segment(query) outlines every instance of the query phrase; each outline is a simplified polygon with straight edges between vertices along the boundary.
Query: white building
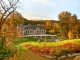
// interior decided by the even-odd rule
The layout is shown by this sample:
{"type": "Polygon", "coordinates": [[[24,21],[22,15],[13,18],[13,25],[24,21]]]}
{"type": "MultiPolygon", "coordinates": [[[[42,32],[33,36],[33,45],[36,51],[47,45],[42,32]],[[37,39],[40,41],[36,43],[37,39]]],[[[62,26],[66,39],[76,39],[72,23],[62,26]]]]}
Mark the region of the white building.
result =
{"type": "Polygon", "coordinates": [[[30,25],[20,25],[16,27],[18,28],[17,29],[20,34],[24,36],[27,35],[41,35],[46,34],[46,31],[43,26],[30,25]]]}

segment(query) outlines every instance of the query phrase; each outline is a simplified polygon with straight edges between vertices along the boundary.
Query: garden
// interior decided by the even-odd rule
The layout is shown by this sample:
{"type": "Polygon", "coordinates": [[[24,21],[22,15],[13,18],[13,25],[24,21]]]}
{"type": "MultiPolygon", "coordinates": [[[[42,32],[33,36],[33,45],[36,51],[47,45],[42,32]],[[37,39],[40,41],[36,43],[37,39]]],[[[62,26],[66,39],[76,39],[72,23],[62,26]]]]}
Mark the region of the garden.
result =
{"type": "MultiPolygon", "coordinates": [[[[47,57],[49,59],[59,59],[72,58],[76,56],[80,55],[80,39],[76,39],[68,40],[70,39],[66,40],[62,40],[57,42],[46,42],[45,44],[43,39],[41,42],[37,42],[38,39],[34,37],[24,37],[22,38],[16,38],[13,45],[19,49],[17,50],[24,51],[31,51],[29,52],[35,55],[38,55],[43,57],[47,57]]],[[[43,38],[44,40],[44,37],[43,38]]]]}

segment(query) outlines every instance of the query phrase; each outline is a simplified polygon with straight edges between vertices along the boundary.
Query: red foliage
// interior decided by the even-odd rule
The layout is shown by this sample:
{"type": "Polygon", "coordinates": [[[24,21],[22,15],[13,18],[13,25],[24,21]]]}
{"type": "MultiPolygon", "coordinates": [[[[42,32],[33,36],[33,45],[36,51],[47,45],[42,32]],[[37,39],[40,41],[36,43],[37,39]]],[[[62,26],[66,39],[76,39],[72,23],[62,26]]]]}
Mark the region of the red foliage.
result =
{"type": "Polygon", "coordinates": [[[29,49],[31,52],[40,54],[53,55],[54,55],[54,54],[57,48],[58,49],[62,49],[63,52],[63,49],[66,53],[65,49],[67,49],[67,51],[72,52],[80,52],[80,44],[68,43],[64,43],[66,44],[55,46],[47,46],[45,47],[33,46],[31,44],[27,44],[25,47],[29,49]]]}
{"type": "Polygon", "coordinates": [[[34,47],[30,50],[34,53],[40,53],[40,48],[37,46],[34,47]]]}

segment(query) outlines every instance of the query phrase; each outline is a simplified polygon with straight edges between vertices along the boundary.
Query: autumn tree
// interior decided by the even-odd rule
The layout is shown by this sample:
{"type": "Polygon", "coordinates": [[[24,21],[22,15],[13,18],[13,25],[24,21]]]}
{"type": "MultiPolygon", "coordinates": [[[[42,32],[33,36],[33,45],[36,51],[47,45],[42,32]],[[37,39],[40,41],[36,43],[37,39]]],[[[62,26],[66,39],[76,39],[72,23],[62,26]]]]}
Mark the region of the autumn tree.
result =
{"type": "MultiPolygon", "coordinates": [[[[21,17],[23,16],[19,13],[15,11],[16,12],[13,12],[10,16],[5,22],[3,25],[2,32],[6,33],[5,34],[5,36],[9,35],[13,37],[18,36],[19,36],[19,32],[17,32],[17,25],[24,24],[24,17],[21,17]],[[6,27],[6,28],[5,29],[5,27],[6,27]]],[[[9,37],[8,41],[10,39],[9,37]]]]}
{"type": "Polygon", "coordinates": [[[70,17],[69,28],[70,29],[71,29],[73,33],[75,39],[77,37],[78,33],[79,23],[76,15],[74,14],[70,17]]]}
{"type": "Polygon", "coordinates": [[[59,34],[59,21],[54,21],[53,24],[54,34],[59,34]]]}
{"type": "Polygon", "coordinates": [[[53,20],[46,20],[46,21],[45,27],[47,32],[48,34],[50,30],[53,30],[53,20]]]}
{"type": "Polygon", "coordinates": [[[69,30],[68,25],[69,20],[71,16],[71,13],[67,11],[62,11],[62,12],[58,14],[58,16],[60,23],[59,24],[60,28],[60,32],[63,37],[66,37],[69,30]]]}
{"type": "Polygon", "coordinates": [[[69,39],[73,39],[73,33],[71,29],[68,33],[68,35],[69,39]]]}
{"type": "MultiPolygon", "coordinates": [[[[13,38],[18,36],[19,38],[20,34],[17,30],[17,24],[20,25],[18,24],[23,24],[24,23],[24,19],[21,14],[15,11],[15,12],[12,13],[8,19],[7,17],[7,19],[3,25],[2,29],[2,33],[4,33],[3,36],[5,36],[6,42],[6,44],[5,45],[9,47],[9,46],[13,47],[11,46],[14,40],[13,39],[13,38]]],[[[15,50],[14,48],[13,50],[15,50]]]]}
{"type": "Polygon", "coordinates": [[[55,30],[53,29],[49,31],[50,34],[54,34],[55,32],[55,30]]]}
{"type": "Polygon", "coordinates": [[[62,12],[58,14],[59,22],[60,20],[59,24],[60,28],[60,32],[63,37],[67,37],[68,33],[71,31],[73,33],[73,37],[76,38],[78,36],[78,32],[79,24],[76,14],[71,14],[70,12],[66,11],[62,11],[62,12]]]}
{"type": "Polygon", "coordinates": [[[2,31],[3,26],[5,22],[10,15],[11,14],[15,11],[17,7],[17,2],[18,4],[19,0],[5,0],[7,1],[3,0],[0,0],[0,60],[4,60],[6,56],[7,58],[10,54],[9,51],[10,53],[10,49],[5,45],[5,41],[6,42],[4,37],[1,35],[3,34],[2,31]],[[4,55],[4,53],[5,53],[5,54],[4,55]]]}
{"type": "Polygon", "coordinates": [[[78,30],[78,37],[80,37],[80,20],[78,20],[78,27],[79,25],[78,30]]]}
{"type": "Polygon", "coordinates": [[[19,13],[16,11],[14,12],[10,15],[10,20],[11,20],[13,24],[17,26],[17,25],[24,24],[24,22],[25,18],[19,13]]]}
{"type": "Polygon", "coordinates": [[[0,32],[1,34],[1,30],[3,25],[5,21],[10,15],[12,13],[16,10],[17,6],[17,2],[18,4],[19,0],[5,0],[7,1],[3,0],[0,0],[0,12],[1,10],[0,15],[1,15],[0,20],[0,32]]]}

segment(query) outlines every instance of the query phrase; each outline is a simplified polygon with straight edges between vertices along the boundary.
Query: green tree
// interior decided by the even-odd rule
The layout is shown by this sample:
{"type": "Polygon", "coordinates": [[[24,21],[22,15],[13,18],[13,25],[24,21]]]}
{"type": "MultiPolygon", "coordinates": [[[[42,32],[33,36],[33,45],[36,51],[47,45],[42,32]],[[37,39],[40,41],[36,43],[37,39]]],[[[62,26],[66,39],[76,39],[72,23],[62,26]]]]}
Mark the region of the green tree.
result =
{"type": "Polygon", "coordinates": [[[28,25],[29,23],[29,19],[28,21],[25,17],[24,20],[24,25],[28,25]]]}

